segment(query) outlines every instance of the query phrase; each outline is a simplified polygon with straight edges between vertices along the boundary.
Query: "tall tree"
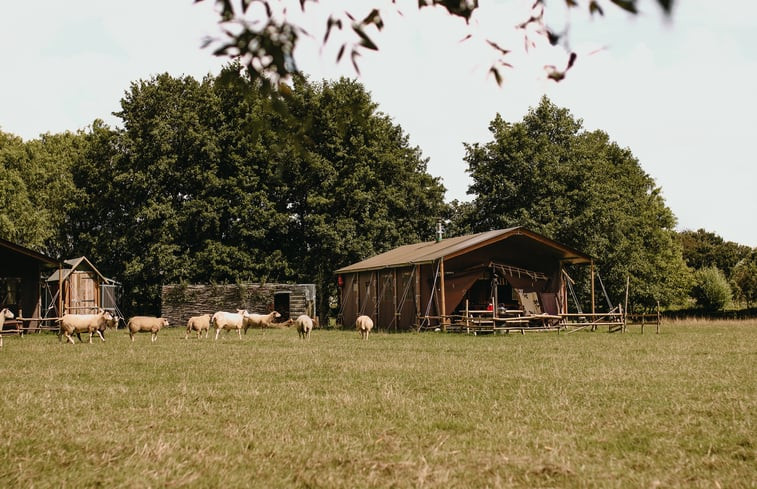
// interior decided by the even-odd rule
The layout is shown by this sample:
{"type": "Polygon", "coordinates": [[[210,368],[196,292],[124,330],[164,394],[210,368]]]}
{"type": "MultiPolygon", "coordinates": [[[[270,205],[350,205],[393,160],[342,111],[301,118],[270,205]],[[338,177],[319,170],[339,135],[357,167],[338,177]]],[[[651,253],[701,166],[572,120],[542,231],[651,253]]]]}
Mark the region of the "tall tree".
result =
{"type": "MultiPolygon", "coordinates": [[[[432,237],[435,221],[444,211],[443,199],[444,189],[437,178],[431,177],[427,171],[427,163],[419,148],[410,146],[408,136],[385,115],[377,111],[377,107],[361,84],[348,79],[313,84],[299,78],[289,99],[290,110],[297,121],[306,121],[300,149],[287,150],[288,164],[283,167],[283,178],[290,217],[288,228],[289,246],[287,254],[293,261],[299,277],[310,277],[322,287],[321,310],[326,310],[328,293],[336,294],[332,274],[336,268],[400,245],[432,237]]],[[[298,122],[285,134],[294,134],[300,126],[298,122]]]]}
{"type": "Polygon", "coordinates": [[[644,172],[630,150],[621,148],[602,131],[582,132],[582,121],[574,118],[567,109],[557,107],[545,97],[519,122],[510,124],[497,115],[489,126],[494,140],[485,144],[466,144],[466,159],[472,182],[468,192],[474,196],[473,204],[462,217],[463,225],[477,231],[521,225],[583,251],[594,257],[611,298],[616,304],[623,295],[627,276],[631,278],[631,301],[638,306],[650,307],[657,303],[669,304],[681,299],[687,291],[690,278],[673,231],[675,219],[651,177],[644,172]]]}
{"type": "Polygon", "coordinates": [[[161,75],[132,84],[121,103],[123,130],[113,131],[99,123],[94,124],[75,174],[80,206],[70,214],[72,240],[108,265],[106,269],[125,283],[127,312],[158,312],[161,284],[171,282],[297,281],[318,283],[323,312],[333,285],[332,270],[360,258],[433,232],[433,220],[442,213],[444,188],[426,172],[426,162],[417,148],[411,148],[403,131],[378,110],[361,85],[349,80],[316,84],[298,78],[285,98],[274,99],[233,64],[217,76],[198,80],[161,75]],[[285,112],[276,107],[279,102],[288,104],[285,112]]]}
{"type": "Polygon", "coordinates": [[[53,227],[49,220],[49,213],[46,208],[38,205],[37,192],[44,192],[43,188],[35,186],[39,182],[32,176],[43,172],[42,167],[30,154],[28,146],[22,139],[11,134],[0,132],[0,237],[30,248],[43,251],[48,240],[53,235],[53,227]]]}
{"type": "Polygon", "coordinates": [[[736,298],[745,302],[748,308],[757,304],[757,248],[755,248],[745,257],[734,266],[731,276],[731,280],[734,285],[734,289],[736,298]]]}
{"type": "Polygon", "coordinates": [[[683,255],[688,266],[694,269],[699,269],[711,266],[717,267],[730,278],[733,267],[741,260],[749,255],[751,249],[747,246],[728,241],[716,234],[702,229],[696,231],[686,230],[678,233],[678,238],[683,247],[683,255]]]}

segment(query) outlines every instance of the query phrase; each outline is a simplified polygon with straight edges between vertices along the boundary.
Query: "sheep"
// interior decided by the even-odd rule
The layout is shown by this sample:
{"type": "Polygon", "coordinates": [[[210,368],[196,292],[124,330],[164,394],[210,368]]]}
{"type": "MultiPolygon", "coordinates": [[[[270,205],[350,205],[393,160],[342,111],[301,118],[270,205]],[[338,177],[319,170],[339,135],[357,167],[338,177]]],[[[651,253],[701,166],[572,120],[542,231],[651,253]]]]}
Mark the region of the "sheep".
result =
{"type": "MultiPolygon", "coordinates": [[[[113,315],[111,320],[107,320],[102,323],[99,328],[100,335],[104,339],[106,329],[111,328],[117,329],[119,322],[121,318],[118,316],[113,315]]],[[[82,342],[81,335],[79,331],[77,331],[76,334],[80,342],[82,342]]],[[[60,340],[62,332],[59,336],[59,340],[60,340]]]]}
{"type": "Polygon", "coordinates": [[[310,331],[311,332],[313,328],[313,320],[307,315],[303,314],[296,318],[294,322],[299,336],[302,339],[310,339],[310,331]]]}
{"type": "Polygon", "coordinates": [[[162,327],[169,327],[168,319],[149,316],[135,316],[130,318],[127,324],[127,328],[129,329],[129,333],[132,343],[134,340],[134,335],[139,332],[151,332],[151,342],[155,342],[157,339],[157,335],[162,327]]]}
{"type": "Polygon", "coordinates": [[[60,328],[59,337],[63,334],[66,338],[66,342],[70,341],[72,344],[76,344],[71,335],[74,333],[80,333],[84,332],[89,333],[89,342],[91,345],[93,333],[97,333],[101,340],[105,341],[102,331],[113,321],[113,317],[108,311],[102,311],[97,314],[64,314],[60,320],[60,328]]]}
{"type": "Polygon", "coordinates": [[[186,340],[191,331],[197,331],[197,338],[200,339],[203,331],[205,331],[205,338],[208,337],[211,318],[211,314],[205,314],[198,316],[190,317],[187,323],[187,327],[185,337],[186,340]]]}
{"type": "Polygon", "coordinates": [[[3,336],[2,332],[4,325],[5,319],[12,319],[16,316],[7,308],[3,308],[5,309],[0,310],[0,347],[4,346],[3,345],[3,336]]]}
{"type": "Polygon", "coordinates": [[[361,315],[356,320],[356,328],[359,332],[363,340],[367,339],[371,330],[373,327],[373,321],[369,316],[361,315]]]}
{"type": "Polygon", "coordinates": [[[274,310],[270,313],[265,315],[253,313],[249,313],[240,310],[239,312],[243,314],[243,328],[246,335],[248,328],[254,327],[267,328],[271,327],[275,319],[281,318],[281,314],[274,310]]]}
{"type": "Polygon", "coordinates": [[[215,340],[217,340],[221,329],[228,331],[237,330],[240,341],[241,339],[241,332],[244,322],[244,317],[248,314],[246,310],[241,310],[237,313],[233,313],[220,311],[215,313],[212,317],[211,322],[216,331],[215,340]]]}

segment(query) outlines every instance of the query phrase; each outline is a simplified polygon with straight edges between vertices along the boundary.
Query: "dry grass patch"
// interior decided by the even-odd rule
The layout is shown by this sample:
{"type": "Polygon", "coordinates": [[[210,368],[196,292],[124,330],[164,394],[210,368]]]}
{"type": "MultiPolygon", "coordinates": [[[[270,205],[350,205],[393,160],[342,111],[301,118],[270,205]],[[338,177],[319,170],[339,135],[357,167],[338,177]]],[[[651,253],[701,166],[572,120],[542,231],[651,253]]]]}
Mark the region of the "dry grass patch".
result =
{"type": "Polygon", "coordinates": [[[0,353],[0,373],[3,377],[0,455],[0,485],[7,487],[401,487],[757,487],[757,454],[755,442],[757,323],[679,323],[663,325],[662,334],[580,332],[575,334],[478,337],[440,334],[377,334],[364,342],[353,332],[315,330],[310,342],[301,342],[292,329],[252,330],[241,339],[184,340],[181,328],[164,330],[156,343],[129,340],[126,332],[110,332],[105,343],[62,345],[54,335],[9,337],[0,353]]]}

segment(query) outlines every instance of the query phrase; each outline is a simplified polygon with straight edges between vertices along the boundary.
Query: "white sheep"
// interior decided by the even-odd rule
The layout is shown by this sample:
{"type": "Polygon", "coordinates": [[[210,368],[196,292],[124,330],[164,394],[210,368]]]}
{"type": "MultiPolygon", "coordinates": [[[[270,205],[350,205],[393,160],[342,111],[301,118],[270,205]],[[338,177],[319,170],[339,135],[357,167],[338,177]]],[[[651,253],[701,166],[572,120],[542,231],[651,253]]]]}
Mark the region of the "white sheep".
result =
{"type": "Polygon", "coordinates": [[[169,323],[167,319],[150,316],[134,316],[129,319],[127,326],[132,343],[134,340],[134,335],[139,332],[151,332],[151,342],[155,342],[157,339],[157,335],[162,327],[168,327],[169,323]]]}
{"type": "MultiPolygon", "coordinates": [[[[120,320],[120,316],[112,316],[112,319],[103,321],[98,330],[100,332],[100,336],[104,339],[105,332],[108,328],[112,328],[117,329],[120,320]]],[[[81,338],[81,334],[77,330],[76,335],[80,342],[83,342],[81,338]]],[[[59,332],[59,341],[61,337],[59,332]]]]}
{"type": "Polygon", "coordinates": [[[4,326],[5,319],[12,319],[16,316],[7,308],[3,308],[5,309],[0,310],[0,347],[4,346],[3,345],[3,339],[2,330],[4,326]]]}
{"type": "Polygon", "coordinates": [[[371,330],[373,327],[373,322],[370,317],[365,315],[360,315],[356,320],[356,328],[359,332],[363,340],[367,339],[371,330]]]}
{"type": "Polygon", "coordinates": [[[71,335],[74,333],[89,333],[89,343],[92,343],[92,337],[94,333],[97,333],[101,340],[105,341],[104,337],[102,333],[112,322],[114,318],[108,311],[103,311],[97,314],[64,314],[60,321],[60,328],[59,337],[63,334],[66,338],[66,342],[70,341],[73,345],[75,343],[71,335]]]}
{"type": "Polygon", "coordinates": [[[208,337],[211,318],[211,314],[204,314],[199,316],[190,317],[187,323],[187,327],[185,337],[187,340],[189,335],[193,331],[197,331],[197,336],[199,340],[204,330],[206,339],[208,337]]]}
{"type": "Polygon", "coordinates": [[[248,312],[239,310],[239,312],[243,314],[243,328],[246,335],[248,328],[267,328],[271,327],[275,319],[281,318],[281,314],[276,311],[275,310],[268,314],[246,313],[248,312]]]}
{"type": "Polygon", "coordinates": [[[300,338],[309,340],[311,332],[313,328],[313,320],[307,315],[303,314],[296,318],[294,322],[295,325],[300,338]]]}
{"type": "Polygon", "coordinates": [[[211,322],[216,331],[215,340],[217,340],[220,332],[222,329],[227,331],[236,330],[238,333],[239,338],[241,341],[241,333],[244,323],[244,317],[248,312],[245,310],[241,310],[237,313],[233,313],[220,311],[215,313],[212,317],[211,322]]]}

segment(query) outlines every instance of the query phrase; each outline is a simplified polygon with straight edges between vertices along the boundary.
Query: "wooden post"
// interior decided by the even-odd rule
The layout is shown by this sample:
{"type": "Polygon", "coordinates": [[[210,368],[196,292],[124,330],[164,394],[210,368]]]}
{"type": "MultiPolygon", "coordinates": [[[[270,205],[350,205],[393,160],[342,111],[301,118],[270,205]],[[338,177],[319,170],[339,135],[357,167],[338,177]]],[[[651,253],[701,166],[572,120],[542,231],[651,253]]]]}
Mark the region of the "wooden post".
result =
{"type": "Polygon", "coordinates": [[[62,271],[62,267],[59,262],[59,267],[58,271],[59,275],[58,303],[58,313],[59,317],[62,317],[64,313],[63,308],[63,292],[64,294],[63,288],[62,271]]]}
{"type": "Polygon", "coordinates": [[[623,323],[623,331],[625,332],[627,328],[627,319],[628,303],[629,293],[630,279],[630,275],[628,275],[627,278],[625,295],[625,299],[624,314],[622,319],[623,323]]]}
{"type": "Polygon", "coordinates": [[[644,332],[645,322],[646,313],[643,313],[641,316],[642,319],[641,324],[641,334],[645,333],[644,332]]]}
{"type": "Polygon", "coordinates": [[[379,297],[380,291],[379,282],[380,278],[380,274],[377,269],[374,273],[376,277],[375,283],[374,304],[374,311],[377,331],[380,330],[379,325],[380,324],[379,311],[380,310],[379,305],[381,298],[379,297]]]}
{"type": "Polygon", "coordinates": [[[398,305],[397,288],[397,270],[398,269],[394,268],[392,277],[393,285],[393,301],[394,323],[394,327],[396,333],[398,325],[399,319],[399,312],[397,309],[398,305]]]}
{"type": "Polygon", "coordinates": [[[446,308],[445,285],[445,274],[444,257],[440,257],[440,270],[441,280],[440,284],[441,298],[441,309],[440,313],[442,324],[442,331],[446,333],[447,327],[446,308]]]}
{"type": "Polygon", "coordinates": [[[416,314],[416,329],[419,329],[420,325],[421,309],[421,301],[420,280],[421,266],[416,264],[415,290],[415,294],[416,314]]]}
{"type": "MultiPolygon", "coordinates": [[[[594,263],[592,259],[590,268],[591,278],[591,304],[592,322],[595,318],[595,274],[594,263]]],[[[592,327],[592,331],[596,331],[596,326],[592,327]]]]}
{"type": "Polygon", "coordinates": [[[660,332],[661,315],[660,310],[660,304],[658,300],[657,303],[657,318],[656,333],[659,334],[660,332]]]}
{"type": "Polygon", "coordinates": [[[466,299],[465,304],[465,317],[466,333],[468,333],[470,324],[469,317],[469,301],[470,300],[466,299]]]}

